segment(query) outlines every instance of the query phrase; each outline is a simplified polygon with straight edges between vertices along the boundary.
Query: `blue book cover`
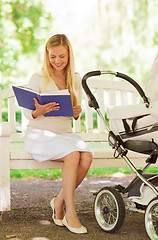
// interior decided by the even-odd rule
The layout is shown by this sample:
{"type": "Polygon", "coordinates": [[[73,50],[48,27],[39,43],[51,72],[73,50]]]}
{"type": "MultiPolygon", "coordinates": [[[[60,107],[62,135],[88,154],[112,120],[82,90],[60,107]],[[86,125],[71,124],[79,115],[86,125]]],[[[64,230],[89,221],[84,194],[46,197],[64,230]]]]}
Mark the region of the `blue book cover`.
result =
{"type": "Polygon", "coordinates": [[[60,109],[58,110],[52,111],[45,114],[43,115],[46,116],[73,116],[73,111],[72,106],[71,97],[68,91],[69,90],[60,90],[53,93],[49,95],[45,94],[41,94],[41,95],[28,88],[12,86],[12,87],[18,103],[20,107],[26,108],[30,110],[35,110],[35,104],[33,98],[35,98],[38,100],[39,104],[43,105],[48,103],[50,102],[54,102],[59,103],[60,109]]]}

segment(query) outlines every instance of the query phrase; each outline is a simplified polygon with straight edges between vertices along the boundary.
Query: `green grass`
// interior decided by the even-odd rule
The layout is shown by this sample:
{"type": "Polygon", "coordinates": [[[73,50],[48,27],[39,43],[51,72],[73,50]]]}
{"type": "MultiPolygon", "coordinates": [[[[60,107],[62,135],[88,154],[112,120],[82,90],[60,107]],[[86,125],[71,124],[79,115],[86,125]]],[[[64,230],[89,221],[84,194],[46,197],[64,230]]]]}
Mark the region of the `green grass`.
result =
{"type": "MultiPolygon", "coordinates": [[[[10,174],[11,178],[27,178],[31,176],[32,177],[42,178],[49,179],[54,179],[61,178],[62,176],[62,174],[61,169],[35,169],[31,170],[11,170],[10,174]]],[[[130,174],[134,173],[128,168],[99,168],[95,169],[91,169],[88,171],[87,176],[98,176],[111,175],[115,173],[120,172],[126,174],[130,174]]],[[[158,173],[158,168],[156,167],[151,167],[145,172],[148,173],[158,173]]]]}
{"type": "Polygon", "coordinates": [[[11,170],[10,173],[11,178],[27,178],[31,176],[32,177],[43,178],[50,179],[54,179],[61,178],[61,169],[34,169],[30,170],[11,170]]]}

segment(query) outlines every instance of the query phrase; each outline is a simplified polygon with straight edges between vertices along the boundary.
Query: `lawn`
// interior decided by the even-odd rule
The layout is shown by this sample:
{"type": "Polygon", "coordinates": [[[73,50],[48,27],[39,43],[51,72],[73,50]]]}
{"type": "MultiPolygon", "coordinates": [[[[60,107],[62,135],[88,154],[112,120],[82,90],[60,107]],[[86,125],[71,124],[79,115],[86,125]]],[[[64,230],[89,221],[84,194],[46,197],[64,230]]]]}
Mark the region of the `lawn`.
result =
{"type": "MultiPolygon", "coordinates": [[[[10,173],[11,178],[26,178],[31,176],[32,177],[42,178],[49,179],[54,179],[61,178],[62,174],[61,169],[33,169],[31,170],[11,170],[10,173]]],[[[87,176],[98,176],[111,175],[118,172],[126,174],[130,174],[134,173],[128,168],[93,168],[95,169],[90,169],[87,174],[87,176]]],[[[146,173],[158,173],[158,168],[156,167],[152,167],[148,169],[146,173]]]]}

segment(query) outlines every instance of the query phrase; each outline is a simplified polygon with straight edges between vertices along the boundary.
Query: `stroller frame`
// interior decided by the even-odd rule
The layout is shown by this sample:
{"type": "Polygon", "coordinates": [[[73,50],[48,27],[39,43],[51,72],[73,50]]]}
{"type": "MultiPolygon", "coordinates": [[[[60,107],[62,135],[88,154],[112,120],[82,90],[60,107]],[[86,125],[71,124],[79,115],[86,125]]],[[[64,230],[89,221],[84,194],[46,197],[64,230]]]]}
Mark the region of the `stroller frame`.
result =
{"type": "MultiPolygon", "coordinates": [[[[143,174],[150,166],[152,164],[156,163],[158,155],[158,145],[154,142],[154,147],[150,153],[148,158],[146,160],[146,164],[142,170],[138,169],[138,171],[136,168],[127,156],[128,150],[127,151],[128,148],[124,143],[119,136],[116,135],[111,131],[107,121],[104,117],[99,108],[99,105],[95,97],[92,93],[87,84],[87,79],[93,76],[97,76],[105,74],[110,74],[123,79],[127,81],[133,85],[136,89],[142,98],[147,108],[149,107],[150,103],[143,90],[139,85],[138,83],[133,80],[133,79],[126,75],[118,72],[108,71],[93,71],[84,75],[83,79],[82,80],[82,85],[85,92],[89,100],[88,104],[90,108],[91,107],[94,108],[99,116],[103,121],[106,128],[109,134],[108,135],[108,141],[110,146],[115,150],[114,153],[114,158],[121,156],[136,175],[134,179],[131,181],[127,187],[124,187],[120,185],[115,186],[113,190],[108,188],[110,187],[106,187],[98,192],[96,195],[99,195],[97,202],[99,198],[103,195],[110,191],[110,196],[112,193],[114,200],[116,197],[116,201],[118,201],[118,206],[120,202],[121,209],[120,207],[120,211],[125,212],[125,211],[121,205],[123,205],[122,200],[119,199],[121,195],[117,198],[115,195],[114,189],[115,189],[120,193],[124,194],[128,192],[137,181],[139,179],[146,185],[151,189],[157,199],[158,195],[158,191],[154,185],[147,179],[145,178],[143,174]]],[[[103,230],[110,233],[116,231],[121,227],[123,223],[124,218],[123,216],[121,221],[118,216],[117,220],[116,226],[114,222],[113,222],[112,226],[105,226],[105,224],[100,222],[100,221],[97,217],[97,212],[95,214],[97,222],[103,230]]],[[[149,230],[147,226],[146,230],[149,237],[154,240],[158,239],[158,235],[154,236],[153,237],[150,228],[149,230]]],[[[109,212],[109,208],[108,210],[106,205],[106,207],[102,206],[104,213],[105,214],[109,212]]],[[[145,142],[149,142],[147,141],[142,141],[142,145],[145,142]]],[[[102,221],[103,223],[103,218],[102,221]]]]}

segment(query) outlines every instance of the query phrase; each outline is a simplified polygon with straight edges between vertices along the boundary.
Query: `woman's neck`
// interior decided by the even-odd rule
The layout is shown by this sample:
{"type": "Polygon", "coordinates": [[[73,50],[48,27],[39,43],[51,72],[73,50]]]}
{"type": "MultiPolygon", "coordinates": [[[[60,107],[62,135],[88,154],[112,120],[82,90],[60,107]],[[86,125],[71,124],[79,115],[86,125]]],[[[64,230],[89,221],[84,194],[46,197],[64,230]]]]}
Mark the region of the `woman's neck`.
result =
{"type": "Polygon", "coordinates": [[[57,86],[59,90],[66,89],[66,81],[65,76],[63,71],[56,71],[53,73],[55,80],[54,78],[55,83],[57,86]]]}

